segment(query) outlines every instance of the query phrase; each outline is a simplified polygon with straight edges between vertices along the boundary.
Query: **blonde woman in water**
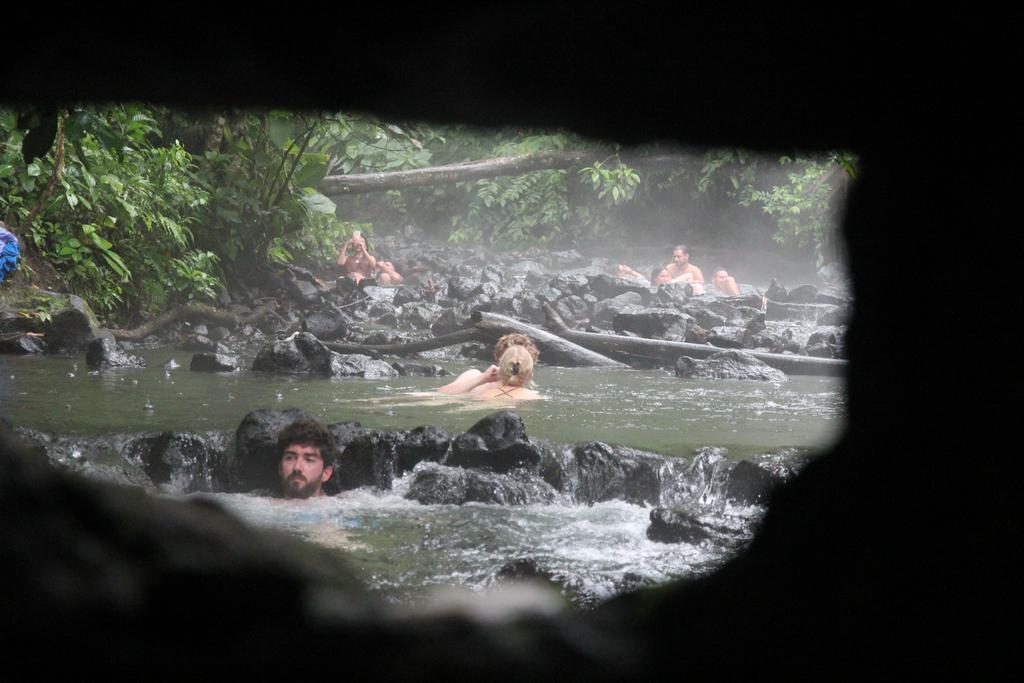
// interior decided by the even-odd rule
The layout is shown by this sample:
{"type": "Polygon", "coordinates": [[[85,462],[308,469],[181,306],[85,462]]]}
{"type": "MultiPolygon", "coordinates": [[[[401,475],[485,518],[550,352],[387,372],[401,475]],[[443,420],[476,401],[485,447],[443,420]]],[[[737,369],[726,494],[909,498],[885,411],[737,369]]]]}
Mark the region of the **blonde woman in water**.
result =
{"type": "Polygon", "coordinates": [[[501,399],[508,398],[518,400],[528,400],[544,398],[538,393],[528,388],[533,376],[533,357],[525,347],[520,345],[513,345],[508,347],[499,360],[497,381],[488,382],[477,387],[470,392],[471,397],[478,400],[501,399]]]}
{"type": "Polygon", "coordinates": [[[468,370],[459,375],[454,381],[438,389],[440,393],[452,395],[469,393],[480,386],[498,381],[500,372],[500,360],[506,350],[513,346],[521,346],[530,354],[532,363],[536,361],[539,356],[539,351],[530,337],[516,332],[502,336],[497,342],[494,351],[495,365],[491,365],[488,369],[482,372],[475,369],[468,370]]]}

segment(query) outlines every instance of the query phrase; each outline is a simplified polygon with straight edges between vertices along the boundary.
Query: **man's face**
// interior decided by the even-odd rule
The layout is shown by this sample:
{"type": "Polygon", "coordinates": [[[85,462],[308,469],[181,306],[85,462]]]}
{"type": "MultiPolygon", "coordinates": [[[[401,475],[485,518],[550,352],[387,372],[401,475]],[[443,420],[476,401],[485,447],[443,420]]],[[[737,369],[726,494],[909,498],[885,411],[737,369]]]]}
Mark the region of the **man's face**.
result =
{"type": "Polygon", "coordinates": [[[675,249],[673,252],[673,261],[676,265],[685,266],[688,262],[688,254],[680,249],[675,249]]]}
{"type": "Polygon", "coordinates": [[[721,270],[714,273],[713,277],[713,281],[716,287],[723,287],[724,283],[728,276],[728,272],[721,270]]]}
{"type": "Polygon", "coordinates": [[[291,444],[286,449],[281,458],[279,465],[279,472],[285,497],[290,498],[306,498],[322,495],[321,488],[322,484],[329,480],[333,471],[332,467],[325,467],[319,448],[315,446],[300,444],[291,444]]]}

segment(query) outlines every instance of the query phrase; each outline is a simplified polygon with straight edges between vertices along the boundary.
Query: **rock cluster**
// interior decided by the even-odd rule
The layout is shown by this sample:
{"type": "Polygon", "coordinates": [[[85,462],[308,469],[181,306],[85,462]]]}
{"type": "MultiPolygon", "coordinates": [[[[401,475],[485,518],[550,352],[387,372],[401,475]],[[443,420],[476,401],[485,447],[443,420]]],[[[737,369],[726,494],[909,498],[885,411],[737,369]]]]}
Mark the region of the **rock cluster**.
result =
{"type": "MultiPolygon", "coordinates": [[[[553,253],[534,248],[518,253],[490,253],[485,248],[435,244],[419,238],[413,230],[400,244],[396,238],[380,240],[379,246],[408,277],[401,288],[380,287],[371,278],[356,284],[346,277],[326,282],[308,269],[294,265],[260,273],[259,280],[221,297],[221,308],[244,319],[269,297],[279,302],[274,316],[232,330],[218,325],[180,323],[142,341],[143,346],[172,344],[183,350],[226,356],[236,355],[224,343],[253,343],[259,346],[255,369],[279,372],[305,372],[334,377],[387,377],[407,371],[368,357],[333,354],[321,345],[325,341],[343,341],[358,344],[398,343],[450,333],[468,326],[472,311],[492,311],[533,324],[545,323],[544,302],[575,329],[734,348],[835,358],[843,356],[845,328],[851,309],[848,284],[837,267],[821,271],[823,289],[807,284],[788,289],[775,279],[763,294],[746,285],[738,297],[716,295],[710,287],[704,295],[694,295],[691,286],[677,283],[653,290],[636,281],[609,275],[614,264],[603,258],[589,259],[574,251],[553,253]]],[[[97,338],[108,338],[80,297],[51,294],[56,312],[48,323],[18,315],[16,311],[0,311],[0,353],[79,353],[97,338]],[[24,336],[28,331],[43,334],[37,338],[24,336]]],[[[195,362],[195,370],[228,371],[236,363],[205,357],[195,362]]],[[[115,359],[97,361],[96,368],[125,367],[115,359]]],[[[104,357],[116,356],[114,348],[103,352],[104,357]]],[[[116,351],[127,351],[130,345],[121,343],[116,351]]]]}
{"type": "MultiPolygon", "coordinates": [[[[561,444],[530,438],[520,417],[512,411],[499,411],[480,420],[464,432],[453,435],[431,425],[409,430],[364,429],[357,421],[328,424],[337,449],[330,461],[335,473],[323,490],[329,495],[361,487],[391,490],[399,478],[410,475],[404,497],[425,504],[461,505],[470,502],[508,505],[543,504],[587,505],[616,500],[672,511],[652,516],[651,539],[666,541],[698,533],[670,531],[675,521],[693,529],[714,524],[700,521],[719,504],[765,505],[772,489],[783,479],[780,474],[747,460],[730,464],[719,449],[702,448],[691,461],[601,442],[561,444]]],[[[167,493],[223,491],[273,495],[278,488],[278,432],[296,420],[314,419],[307,411],[291,408],[282,410],[256,410],[245,416],[234,434],[173,432],[123,434],[101,437],[57,437],[21,428],[19,434],[61,469],[79,472],[91,478],[167,493]]],[[[744,536],[743,530],[733,530],[732,537],[744,536]]],[[[719,539],[731,536],[710,530],[719,539]]]]}

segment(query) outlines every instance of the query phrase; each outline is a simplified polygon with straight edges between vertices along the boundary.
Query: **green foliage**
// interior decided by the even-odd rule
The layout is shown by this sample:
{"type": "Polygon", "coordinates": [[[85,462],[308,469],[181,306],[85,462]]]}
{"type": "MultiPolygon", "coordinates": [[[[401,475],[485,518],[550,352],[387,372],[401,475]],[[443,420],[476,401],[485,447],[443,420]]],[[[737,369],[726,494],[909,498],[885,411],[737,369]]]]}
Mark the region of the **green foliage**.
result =
{"type": "MultiPolygon", "coordinates": [[[[512,248],[533,244],[546,245],[566,245],[590,242],[606,234],[615,223],[617,207],[633,200],[640,183],[640,175],[614,155],[577,171],[557,170],[536,171],[518,176],[506,176],[459,184],[461,190],[469,194],[463,210],[455,212],[451,219],[452,229],[449,238],[452,242],[483,241],[499,247],[512,248]]],[[[534,134],[507,130],[497,136],[497,142],[478,152],[478,158],[505,157],[543,151],[567,149],[598,150],[597,146],[565,133],[534,134]]]]}
{"type": "Polygon", "coordinates": [[[567,199],[566,184],[567,171],[561,170],[546,170],[515,176],[508,176],[477,181],[477,192],[465,215],[457,215],[453,221],[454,228],[450,238],[452,242],[483,241],[508,247],[520,246],[531,243],[546,244],[560,236],[574,216],[567,199]]]}
{"type": "Polygon", "coordinates": [[[632,200],[640,183],[640,176],[635,170],[619,162],[612,167],[608,167],[600,162],[596,162],[591,166],[580,169],[579,173],[590,181],[599,199],[610,198],[610,205],[614,206],[632,200]]]}
{"type": "Polygon", "coordinates": [[[836,213],[846,181],[856,177],[855,160],[851,154],[834,153],[822,160],[782,157],[779,163],[790,168],[786,175],[786,181],[763,189],[748,184],[740,193],[740,203],[747,206],[754,205],[760,206],[763,212],[776,220],[777,230],[773,238],[778,243],[813,248],[819,266],[826,260],[826,253],[835,240],[836,213]]]}
{"type": "Polygon", "coordinates": [[[61,308],[58,298],[50,296],[36,295],[31,297],[23,304],[23,308],[19,309],[18,315],[23,318],[33,318],[45,323],[49,323],[52,319],[53,314],[61,308]]]}
{"type": "Polygon", "coordinates": [[[350,223],[337,220],[335,203],[315,189],[327,174],[353,171],[386,170],[426,164],[431,160],[416,129],[405,129],[397,125],[379,123],[373,119],[342,115],[314,115],[274,111],[243,113],[233,118],[224,117],[216,148],[204,150],[199,175],[210,196],[201,243],[222,256],[228,263],[254,265],[269,261],[290,261],[299,253],[329,259],[354,228],[350,223]]]}
{"type": "Polygon", "coordinates": [[[13,111],[0,110],[0,208],[9,224],[21,226],[33,244],[65,277],[70,287],[99,309],[110,312],[161,305],[169,301],[211,297],[219,282],[216,272],[216,259],[193,249],[192,226],[197,209],[207,202],[207,194],[197,183],[191,157],[176,140],[162,145],[156,110],[132,104],[103,107],[82,107],[60,113],[57,139],[44,158],[20,159],[26,134],[13,111]],[[60,168],[55,165],[59,154],[64,158],[60,168]]]}

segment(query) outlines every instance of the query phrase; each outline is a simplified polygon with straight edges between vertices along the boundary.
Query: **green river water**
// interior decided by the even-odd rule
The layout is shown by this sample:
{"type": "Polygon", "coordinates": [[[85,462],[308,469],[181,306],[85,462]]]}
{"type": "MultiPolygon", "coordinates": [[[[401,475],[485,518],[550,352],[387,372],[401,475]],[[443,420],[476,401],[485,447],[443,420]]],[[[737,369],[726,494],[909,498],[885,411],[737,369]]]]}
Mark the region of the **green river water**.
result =
{"type": "MultiPolygon", "coordinates": [[[[234,430],[247,412],[260,408],[302,407],[326,422],[357,420],[369,428],[411,428],[429,423],[452,432],[463,431],[500,405],[455,398],[424,395],[452,378],[401,377],[385,380],[329,379],[250,372],[211,374],[188,371],[191,353],[170,349],[134,351],[148,361],[148,368],[90,373],[81,358],[0,356],[0,412],[16,425],[59,434],[100,434],[121,431],[177,430],[182,431],[234,430]],[[172,358],[183,367],[166,371],[162,365],[172,358]]],[[[782,386],[759,382],[681,380],[664,370],[616,370],[539,366],[534,384],[548,400],[521,403],[517,407],[530,435],[565,442],[597,440],[628,445],[670,455],[687,455],[696,447],[711,445],[727,448],[732,457],[782,447],[823,447],[836,440],[845,413],[841,379],[796,376],[782,386]]],[[[467,362],[438,361],[453,373],[467,367],[467,362]]]]}
{"type": "MultiPolygon", "coordinates": [[[[494,585],[497,571],[512,559],[531,558],[573,590],[597,600],[613,595],[637,576],[648,583],[704,573],[721,564],[734,550],[713,544],[657,543],[645,538],[651,509],[617,500],[585,507],[567,502],[544,505],[510,506],[471,504],[461,506],[421,505],[402,497],[412,478],[407,474],[387,492],[360,489],[313,501],[294,502],[237,494],[191,494],[210,497],[254,525],[280,529],[342,552],[367,585],[387,600],[406,604],[428,599],[434,588],[456,586],[482,593],[494,585]]],[[[0,356],[0,414],[15,425],[63,435],[166,430],[233,432],[247,412],[258,408],[302,407],[326,422],[357,420],[369,428],[411,428],[429,423],[456,434],[503,405],[425,394],[451,378],[327,379],[250,372],[212,374],[189,372],[190,353],[167,348],[132,352],[147,359],[148,368],[90,373],[82,358],[0,356]],[[163,364],[173,358],[181,367],[167,371],[163,364]]],[[[779,386],[757,382],[680,380],[667,371],[574,369],[537,366],[536,386],[548,399],[515,405],[530,436],[566,443],[599,440],[687,458],[703,445],[724,448],[730,460],[770,453],[785,460],[787,451],[825,448],[840,436],[846,411],[842,379],[797,377],[779,386]]],[[[749,535],[763,511],[713,501],[707,510],[716,524],[749,535]]],[[[469,365],[437,354],[432,361],[456,373],[469,365]]],[[[251,365],[252,348],[242,351],[243,367],[251,365]]]]}

